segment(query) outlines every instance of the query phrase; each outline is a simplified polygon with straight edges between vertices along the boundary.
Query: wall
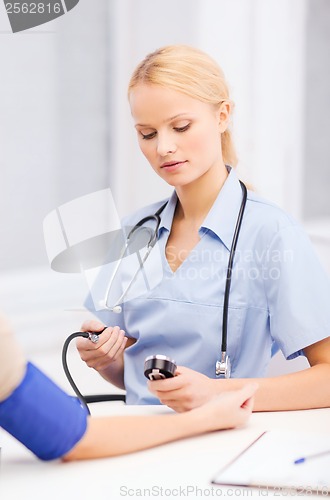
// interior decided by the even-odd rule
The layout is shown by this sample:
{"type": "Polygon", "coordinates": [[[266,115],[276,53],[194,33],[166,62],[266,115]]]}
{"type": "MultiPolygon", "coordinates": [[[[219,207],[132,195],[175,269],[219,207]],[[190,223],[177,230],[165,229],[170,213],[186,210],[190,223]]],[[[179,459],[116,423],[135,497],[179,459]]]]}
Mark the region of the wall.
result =
{"type": "Polygon", "coordinates": [[[71,12],[55,21],[30,31],[14,34],[9,32],[3,3],[0,4],[0,58],[1,62],[0,97],[0,173],[0,225],[1,229],[0,272],[5,270],[48,265],[43,239],[42,222],[46,214],[60,204],[94,190],[106,187],[109,183],[109,146],[108,99],[111,92],[109,85],[109,49],[107,16],[108,0],[98,0],[98,9],[94,8],[93,2],[85,1],[80,2],[71,12]]]}
{"type": "Polygon", "coordinates": [[[163,191],[159,182],[150,171],[138,151],[126,102],[127,81],[132,70],[145,54],[162,45],[177,42],[197,45],[212,55],[224,69],[236,106],[234,118],[234,128],[240,160],[240,173],[251,181],[260,192],[301,218],[301,188],[304,86],[304,47],[306,2],[299,0],[270,0],[266,2],[258,0],[210,0],[178,3],[173,0],[165,4],[153,3],[146,0],[137,3],[132,1],[112,3],[112,17],[117,22],[111,26],[119,36],[114,47],[117,85],[115,96],[114,120],[126,134],[114,144],[113,158],[115,164],[120,166],[115,173],[114,186],[121,212],[132,209],[158,197],[163,191]],[[127,181],[132,175],[138,190],[132,188],[127,181]]]}
{"type": "Polygon", "coordinates": [[[328,238],[330,238],[329,224],[330,220],[330,205],[329,196],[330,174],[330,116],[329,112],[330,104],[330,62],[329,58],[330,48],[330,3],[326,0],[317,0],[317,6],[310,0],[308,4],[306,35],[306,62],[304,76],[306,90],[305,97],[303,123],[304,121],[304,143],[303,147],[304,157],[304,169],[303,210],[304,220],[313,220],[328,219],[328,238]]]}

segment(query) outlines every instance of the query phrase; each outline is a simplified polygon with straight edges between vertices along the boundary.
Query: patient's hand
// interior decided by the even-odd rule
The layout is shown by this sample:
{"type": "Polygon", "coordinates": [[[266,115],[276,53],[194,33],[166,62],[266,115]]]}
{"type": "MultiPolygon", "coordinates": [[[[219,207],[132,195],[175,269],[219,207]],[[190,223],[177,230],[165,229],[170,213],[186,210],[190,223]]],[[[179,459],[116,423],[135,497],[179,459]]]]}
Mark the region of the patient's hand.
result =
{"type": "Polygon", "coordinates": [[[257,383],[249,383],[241,389],[225,392],[212,398],[209,402],[193,410],[193,412],[201,417],[205,423],[206,427],[206,430],[217,430],[238,427],[245,425],[249,418],[253,409],[253,405],[254,401],[253,397],[258,387],[257,383]]]}

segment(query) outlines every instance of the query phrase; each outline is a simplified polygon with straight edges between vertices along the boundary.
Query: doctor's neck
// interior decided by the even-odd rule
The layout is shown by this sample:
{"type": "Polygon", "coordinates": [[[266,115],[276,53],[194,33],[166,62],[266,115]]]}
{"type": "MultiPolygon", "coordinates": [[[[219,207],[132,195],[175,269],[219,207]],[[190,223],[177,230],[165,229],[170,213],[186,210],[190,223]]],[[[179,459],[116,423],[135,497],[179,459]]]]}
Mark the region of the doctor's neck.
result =
{"type": "Polygon", "coordinates": [[[176,217],[187,220],[201,222],[207,215],[215,201],[228,176],[228,172],[224,164],[222,169],[217,169],[215,176],[215,171],[211,169],[194,181],[184,186],[176,186],[176,191],[179,201],[176,212],[176,217]]]}

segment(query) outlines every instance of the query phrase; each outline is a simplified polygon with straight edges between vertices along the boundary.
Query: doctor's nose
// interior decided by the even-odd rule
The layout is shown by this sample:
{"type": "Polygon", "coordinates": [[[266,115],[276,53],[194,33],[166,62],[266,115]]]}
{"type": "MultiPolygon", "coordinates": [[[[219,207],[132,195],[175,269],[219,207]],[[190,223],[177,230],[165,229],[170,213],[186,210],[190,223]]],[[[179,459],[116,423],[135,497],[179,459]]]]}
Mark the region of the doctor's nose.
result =
{"type": "Polygon", "coordinates": [[[167,155],[175,152],[176,150],[176,146],[174,142],[171,138],[167,137],[162,137],[158,134],[157,141],[157,153],[161,156],[165,157],[167,155]]]}

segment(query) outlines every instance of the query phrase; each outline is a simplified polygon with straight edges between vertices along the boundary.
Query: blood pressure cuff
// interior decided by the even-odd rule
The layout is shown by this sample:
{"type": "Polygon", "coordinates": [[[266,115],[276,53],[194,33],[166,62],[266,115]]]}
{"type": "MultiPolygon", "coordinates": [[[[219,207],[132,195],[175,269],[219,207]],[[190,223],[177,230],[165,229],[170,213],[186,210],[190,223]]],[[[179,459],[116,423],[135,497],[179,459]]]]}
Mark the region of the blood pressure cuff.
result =
{"type": "Polygon", "coordinates": [[[28,362],[26,373],[21,383],[8,398],[0,403],[0,426],[2,427],[34,453],[37,457],[43,460],[53,460],[66,454],[75,446],[85,433],[87,425],[87,411],[77,398],[69,396],[32,364],[28,362]]]}

